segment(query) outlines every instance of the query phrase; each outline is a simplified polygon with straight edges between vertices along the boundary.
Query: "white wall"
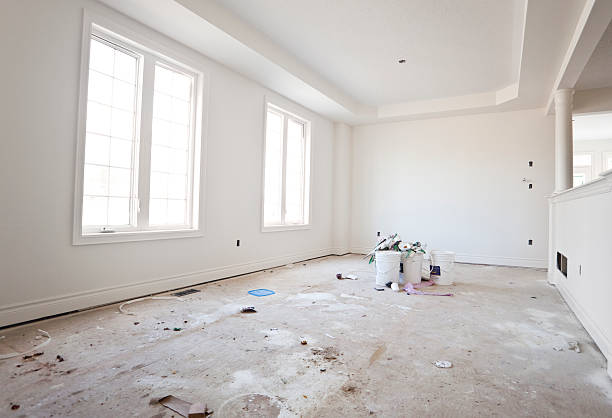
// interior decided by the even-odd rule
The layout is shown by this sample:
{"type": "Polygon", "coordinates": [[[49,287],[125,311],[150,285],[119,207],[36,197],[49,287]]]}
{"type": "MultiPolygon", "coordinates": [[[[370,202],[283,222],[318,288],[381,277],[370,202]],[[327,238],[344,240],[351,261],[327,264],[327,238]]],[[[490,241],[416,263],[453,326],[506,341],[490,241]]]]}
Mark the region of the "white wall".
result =
{"type": "Polygon", "coordinates": [[[399,232],[404,239],[428,242],[429,248],[456,251],[458,261],[491,264],[546,267],[548,214],[547,198],[553,190],[553,149],[554,133],[553,118],[544,115],[543,109],[487,114],[362,126],[353,128],[353,153],[352,246],[354,251],[363,252],[373,244],[377,230],[384,233],[399,232]],[[533,181],[532,191],[521,180],[525,177],[533,181]],[[534,166],[529,169],[527,161],[534,161],[534,166]],[[526,245],[533,238],[533,246],[526,245]]]}
{"type": "Polygon", "coordinates": [[[351,206],[351,194],[352,138],[352,128],[344,123],[335,123],[334,126],[335,133],[334,138],[334,165],[333,169],[334,175],[333,191],[334,189],[333,202],[333,242],[335,253],[341,255],[350,252],[350,240],[351,218],[352,209],[351,206]]]}
{"type": "MultiPolygon", "coordinates": [[[[324,118],[288,103],[312,121],[312,229],[286,232],[261,233],[261,192],[264,95],[276,97],[264,88],[200,55],[201,67],[211,75],[208,115],[204,226],[205,237],[196,238],[80,246],[71,245],[78,89],[83,7],[101,11],[108,10],[91,1],[82,0],[44,1],[14,1],[4,2],[0,20],[0,48],[2,55],[0,114],[2,130],[0,160],[0,235],[0,326],[39,317],[246,272],[330,253],[332,245],[332,184],[333,124],[324,118]],[[241,247],[235,247],[236,239],[241,239],[241,247]]],[[[118,20],[134,28],[139,26],[127,19],[118,20]]],[[[161,39],[158,34],[148,31],[152,39],[161,39]]]]}
{"type": "Polygon", "coordinates": [[[612,251],[612,171],[608,171],[606,176],[585,185],[559,193],[551,198],[552,239],[550,255],[553,262],[549,271],[549,281],[556,285],[562,295],[596,343],[607,359],[608,373],[612,378],[612,305],[609,300],[612,293],[612,275],[610,265],[610,258],[612,251]],[[555,261],[557,250],[567,257],[567,278],[556,269],[555,261]]]}

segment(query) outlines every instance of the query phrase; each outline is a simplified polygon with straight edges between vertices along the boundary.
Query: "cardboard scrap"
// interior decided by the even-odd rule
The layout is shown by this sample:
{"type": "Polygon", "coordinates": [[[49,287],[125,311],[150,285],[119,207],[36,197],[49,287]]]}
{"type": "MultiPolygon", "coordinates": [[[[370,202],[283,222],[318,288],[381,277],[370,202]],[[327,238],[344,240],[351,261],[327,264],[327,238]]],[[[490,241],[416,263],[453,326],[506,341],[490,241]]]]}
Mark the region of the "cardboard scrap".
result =
{"type": "MultiPolygon", "coordinates": [[[[43,330],[39,329],[38,328],[38,332],[47,339],[38,345],[27,350],[22,352],[14,352],[0,355],[0,360],[7,359],[23,355],[25,360],[33,357],[44,354],[41,352],[40,354],[36,353],[29,356],[25,356],[32,351],[36,351],[45,346],[51,341],[51,337],[49,333],[43,330]]],[[[1,339],[5,338],[5,336],[2,336],[1,339]]]]}
{"type": "Polygon", "coordinates": [[[191,403],[180,399],[172,395],[168,395],[158,400],[158,402],[164,406],[185,417],[190,418],[204,418],[211,414],[204,403],[191,403]]]}

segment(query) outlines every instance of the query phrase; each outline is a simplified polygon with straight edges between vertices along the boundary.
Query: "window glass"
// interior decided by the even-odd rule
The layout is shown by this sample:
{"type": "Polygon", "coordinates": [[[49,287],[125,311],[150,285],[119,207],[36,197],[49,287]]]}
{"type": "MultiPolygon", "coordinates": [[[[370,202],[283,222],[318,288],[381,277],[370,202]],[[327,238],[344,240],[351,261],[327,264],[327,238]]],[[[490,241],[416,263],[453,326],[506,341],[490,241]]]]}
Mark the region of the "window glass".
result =
{"type": "Polygon", "coordinates": [[[267,111],[265,139],[264,197],[264,227],[303,225],[308,224],[309,150],[308,151],[307,122],[300,119],[275,107],[269,106],[267,111]]]}
{"type": "Polygon", "coordinates": [[[149,221],[151,225],[183,225],[188,223],[188,197],[189,179],[188,172],[190,164],[189,158],[191,123],[191,110],[193,78],[189,76],[161,65],[155,65],[153,129],[151,155],[150,202],[150,211],[149,221]]]}
{"type": "Polygon", "coordinates": [[[136,76],[138,65],[137,58],[104,42],[93,36],[91,40],[87,108],[83,193],[83,211],[82,222],[83,226],[93,226],[102,228],[135,224],[131,208],[132,198],[135,194],[134,179],[135,108],[137,95],[136,76]]]}
{"type": "MultiPolygon", "coordinates": [[[[200,144],[196,140],[196,133],[200,130],[196,94],[202,83],[197,73],[156,53],[149,47],[143,47],[94,24],[90,37],[88,71],[81,77],[87,77],[87,95],[84,104],[84,130],[80,146],[82,177],[77,178],[77,189],[82,192],[82,210],[75,210],[75,227],[81,222],[80,237],[102,233],[108,238],[113,232],[170,231],[197,230],[197,190],[199,179],[194,172],[199,163],[196,154],[200,144]],[[154,77],[142,77],[151,73],[154,77]]],[[[79,240],[75,233],[75,243],[86,243],[79,240]]]]}

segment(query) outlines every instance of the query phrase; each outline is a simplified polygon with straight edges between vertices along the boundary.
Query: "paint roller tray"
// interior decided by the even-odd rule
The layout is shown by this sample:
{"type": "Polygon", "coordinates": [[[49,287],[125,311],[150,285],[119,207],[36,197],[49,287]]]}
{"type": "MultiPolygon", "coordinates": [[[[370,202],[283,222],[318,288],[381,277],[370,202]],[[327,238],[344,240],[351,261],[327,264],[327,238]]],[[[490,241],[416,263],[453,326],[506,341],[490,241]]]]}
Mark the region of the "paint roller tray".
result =
{"type": "Polygon", "coordinates": [[[248,291],[248,294],[259,297],[267,296],[275,294],[275,292],[271,290],[267,289],[254,289],[256,290],[252,290],[248,291]]]}

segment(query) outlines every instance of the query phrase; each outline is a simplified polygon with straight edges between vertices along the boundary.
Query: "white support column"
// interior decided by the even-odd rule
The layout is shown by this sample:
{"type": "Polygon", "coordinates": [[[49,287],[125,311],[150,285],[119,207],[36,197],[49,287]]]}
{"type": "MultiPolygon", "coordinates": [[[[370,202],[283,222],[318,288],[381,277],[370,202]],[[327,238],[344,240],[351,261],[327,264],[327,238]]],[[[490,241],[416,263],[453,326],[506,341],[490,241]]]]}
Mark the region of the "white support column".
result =
{"type": "Polygon", "coordinates": [[[572,119],[573,97],[574,93],[574,89],[563,89],[557,91],[554,96],[555,100],[555,192],[559,192],[573,187],[573,142],[572,119]]]}

